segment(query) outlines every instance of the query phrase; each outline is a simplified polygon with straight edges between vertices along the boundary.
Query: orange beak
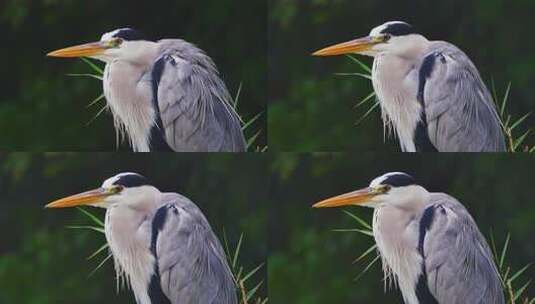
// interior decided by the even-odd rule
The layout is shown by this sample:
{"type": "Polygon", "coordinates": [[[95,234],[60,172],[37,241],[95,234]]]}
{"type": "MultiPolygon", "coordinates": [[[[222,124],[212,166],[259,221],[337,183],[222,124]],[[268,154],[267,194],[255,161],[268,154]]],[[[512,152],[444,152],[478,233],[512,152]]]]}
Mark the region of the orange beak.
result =
{"type": "Polygon", "coordinates": [[[317,51],[312,54],[314,56],[330,56],[347,54],[358,53],[369,50],[374,45],[383,41],[371,36],[365,37],[337,44],[327,47],[317,51]]]}
{"type": "Polygon", "coordinates": [[[115,193],[103,188],[99,188],[92,190],[88,191],[63,198],[52,202],[46,205],[45,208],[63,208],[79,206],[84,205],[92,205],[103,201],[103,199],[115,193]]]}
{"type": "Polygon", "coordinates": [[[100,54],[109,48],[108,44],[101,42],[95,42],[74,46],[61,49],[48,53],[47,56],[54,57],[88,57],[100,54]]]}
{"type": "Polygon", "coordinates": [[[312,206],[314,208],[337,207],[345,206],[350,205],[361,205],[368,202],[375,196],[382,193],[373,188],[368,187],[360,190],[350,192],[323,200],[317,203],[312,206]]]}

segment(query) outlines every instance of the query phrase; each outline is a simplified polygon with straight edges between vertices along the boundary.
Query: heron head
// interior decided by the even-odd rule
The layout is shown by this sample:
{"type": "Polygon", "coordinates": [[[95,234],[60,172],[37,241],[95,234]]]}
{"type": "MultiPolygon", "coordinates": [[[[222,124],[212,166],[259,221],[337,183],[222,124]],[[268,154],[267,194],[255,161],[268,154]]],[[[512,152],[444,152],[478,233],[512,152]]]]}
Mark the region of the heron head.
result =
{"type": "Polygon", "coordinates": [[[145,177],[139,174],[130,172],[118,174],[105,180],[99,188],[73,195],[51,202],[44,207],[49,208],[62,208],[86,205],[95,207],[106,208],[122,205],[130,207],[134,209],[141,209],[146,207],[156,200],[153,198],[160,193],[158,189],[150,185],[145,177]]]}
{"type": "Polygon", "coordinates": [[[87,43],[61,49],[48,53],[47,56],[56,57],[88,57],[97,59],[108,63],[118,59],[125,60],[137,61],[147,53],[147,50],[154,49],[157,43],[146,40],[140,32],[130,28],[121,28],[110,32],[103,34],[100,41],[96,42],[87,43]]]}
{"type": "Polygon", "coordinates": [[[326,199],[313,205],[314,208],[333,207],[352,205],[364,206],[374,208],[385,206],[387,205],[401,207],[401,208],[410,207],[423,201],[428,192],[422,187],[416,184],[412,176],[402,172],[390,172],[376,178],[372,181],[368,187],[326,199]]]}
{"type": "Polygon", "coordinates": [[[373,57],[382,53],[392,53],[401,55],[405,55],[415,48],[419,48],[421,44],[427,42],[426,38],[418,34],[410,24],[400,21],[391,21],[383,24],[372,29],[368,36],[341,43],[324,48],[313,53],[314,56],[329,56],[349,54],[359,54],[373,57]]]}

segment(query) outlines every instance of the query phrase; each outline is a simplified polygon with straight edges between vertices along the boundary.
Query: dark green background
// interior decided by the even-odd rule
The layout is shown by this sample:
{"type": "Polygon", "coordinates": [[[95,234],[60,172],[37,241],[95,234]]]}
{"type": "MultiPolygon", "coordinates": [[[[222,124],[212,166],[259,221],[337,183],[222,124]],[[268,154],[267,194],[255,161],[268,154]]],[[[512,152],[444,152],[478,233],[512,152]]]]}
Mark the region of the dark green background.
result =
{"type": "MultiPolygon", "coordinates": [[[[0,156],[0,304],[18,303],[22,304],[103,303],[135,303],[131,291],[123,290],[116,295],[115,273],[111,259],[92,276],[87,278],[91,272],[106,255],[102,254],[89,262],[85,259],[105,242],[104,235],[96,232],[66,229],[67,225],[94,224],[76,209],[46,210],[42,206],[53,200],[100,186],[105,179],[120,172],[131,171],[143,174],[162,191],[179,192],[197,204],[206,216],[221,241],[225,230],[232,251],[235,247],[241,233],[244,237],[239,262],[247,272],[266,261],[267,247],[267,164],[265,155],[246,154],[242,155],[175,154],[73,153],[32,154],[16,153],[0,156]]],[[[250,279],[247,288],[252,289],[259,281],[264,281],[258,295],[266,297],[266,266],[250,279]]],[[[104,209],[89,208],[88,210],[104,219],[104,209]]]]}
{"type": "MultiPolygon", "coordinates": [[[[67,77],[67,73],[84,73],[91,72],[90,68],[78,59],[46,58],[45,54],[53,50],[85,42],[99,40],[103,33],[121,27],[134,27],[153,39],[168,38],[181,38],[194,43],[214,59],[231,94],[236,95],[239,85],[243,83],[238,111],[245,121],[266,110],[267,46],[266,1],[201,0],[197,1],[177,1],[167,0],[147,1],[105,0],[83,1],[51,0],[5,0],[0,3],[0,25],[2,69],[0,76],[0,128],[1,132],[0,149],[6,150],[45,151],[115,151],[116,145],[112,118],[109,113],[100,116],[88,126],[86,125],[98,111],[104,103],[85,109],[87,105],[103,91],[100,81],[91,79],[67,77]]],[[[265,113],[252,129],[263,131],[255,145],[262,147],[266,145],[266,117],[265,113]]],[[[125,142],[119,148],[129,149],[125,142]]]]}
{"type": "MultiPolygon", "coordinates": [[[[535,1],[529,0],[450,0],[446,1],[370,0],[274,0],[270,2],[269,19],[269,115],[268,119],[270,147],[277,150],[290,151],[341,151],[350,149],[361,151],[399,151],[397,140],[389,139],[384,143],[379,109],[356,127],[355,122],[366,112],[364,108],[352,109],[358,102],[372,91],[371,82],[361,78],[333,75],[340,72],[357,72],[360,68],[347,58],[342,56],[323,58],[309,56],[312,52],[329,45],[367,35],[373,27],[392,20],[402,20],[410,23],[431,40],[445,40],[456,45],[466,52],[478,68],[485,82],[490,89],[491,78],[495,80],[498,96],[503,96],[508,83],[512,84],[508,112],[517,118],[535,109],[535,46],[533,36],[533,12],[535,8],[535,1]]],[[[535,125],[535,118],[533,114],[523,127],[523,131],[535,125]]],[[[358,56],[370,66],[372,61],[370,57],[358,56]]],[[[533,135],[526,143],[533,145],[533,135]]],[[[523,134],[517,131],[517,137],[523,134]]]]}
{"type": "MultiPolygon", "coordinates": [[[[394,290],[383,293],[382,271],[379,262],[357,281],[353,281],[371,259],[352,264],[353,260],[374,244],[373,239],[355,232],[334,232],[333,229],[358,228],[355,220],[343,213],[344,209],[354,213],[371,223],[373,210],[369,208],[347,208],[311,209],[312,204],[326,198],[368,186],[372,179],[387,172],[404,171],[414,176],[417,182],[433,192],[446,192],[459,200],[473,216],[482,233],[488,238],[491,227],[501,249],[507,233],[511,232],[511,241],[505,264],[510,265],[516,270],[535,261],[535,245],[533,233],[535,229],[535,210],[532,171],[535,161],[530,155],[507,155],[441,154],[439,158],[433,155],[360,153],[359,155],[343,154],[315,154],[311,155],[283,154],[276,156],[270,166],[272,174],[270,198],[273,203],[270,212],[269,292],[270,302],[299,304],[352,303],[403,303],[399,291],[394,290]]],[[[516,288],[535,276],[535,268],[531,267],[516,282],[516,288]]],[[[527,292],[532,298],[535,294],[535,289],[532,284],[527,292]]]]}

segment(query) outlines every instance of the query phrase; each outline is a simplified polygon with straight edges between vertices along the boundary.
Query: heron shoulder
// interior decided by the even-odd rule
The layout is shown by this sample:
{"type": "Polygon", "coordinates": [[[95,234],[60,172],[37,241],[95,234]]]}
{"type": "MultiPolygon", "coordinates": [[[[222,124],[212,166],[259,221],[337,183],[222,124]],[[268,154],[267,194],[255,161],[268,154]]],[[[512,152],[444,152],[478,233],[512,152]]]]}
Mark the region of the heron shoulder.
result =
{"type": "Polygon", "coordinates": [[[427,284],[432,295],[441,303],[449,302],[490,303],[503,303],[503,296],[500,282],[490,249],[484,237],[479,230],[474,220],[465,207],[455,198],[444,193],[432,193],[430,199],[431,205],[428,214],[433,213],[433,223],[424,228],[428,228],[425,238],[419,246],[420,252],[425,253],[424,257],[425,261],[424,266],[427,284]]]}
{"type": "Polygon", "coordinates": [[[216,299],[220,299],[221,303],[236,303],[232,273],[227,263],[223,248],[200,209],[189,199],[177,193],[162,193],[161,207],[156,211],[165,214],[166,219],[157,237],[153,252],[158,258],[159,281],[163,293],[174,303],[188,303],[198,301],[204,303],[215,303],[216,299]]]}
{"type": "Polygon", "coordinates": [[[449,42],[443,41],[431,41],[427,50],[426,55],[427,56],[431,54],[439,54],[445,58],[448,63],[454,62],[459,65],[469,65],[470,67],[476,69],[473,63],[465,52],[455,45],[449,42]]]}
{"type": "Polygon", "coordinates": [[[232,99],[225,84],[221,79],[214,63],[204,52],[192,44],[181,39],[166,39],[159,41],[160,47],[160,53],[154,64],[152,82],[155,107],[159,110],[162,128],[168,145],[175,151],[245,151],[245,143],[240,126],[240,118],[231,105],[232,99]]]}
{"type": "Polygon", "coordinates": [[[207,69],[212,72],[218,73],[216,66],[213,60],[207,55],[205,51],[201,49],[194,44],[184,40],[180,39],[163,39],[156,42],[160,45],[159,50],[160,56],[163,55],[175,56],[175,58],[179,58],[185,62],[192,64],[198,65],[202,67],[207,69]]]}

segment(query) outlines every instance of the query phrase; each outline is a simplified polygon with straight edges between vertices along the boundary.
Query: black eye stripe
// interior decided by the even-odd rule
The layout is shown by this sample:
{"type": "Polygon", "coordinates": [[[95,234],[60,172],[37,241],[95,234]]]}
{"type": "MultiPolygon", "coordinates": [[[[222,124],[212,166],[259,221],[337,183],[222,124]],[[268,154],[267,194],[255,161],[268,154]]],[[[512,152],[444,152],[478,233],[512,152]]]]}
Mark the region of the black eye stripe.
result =
{"type": "Polygon", "coordinates": [[[113,36],[113,37],[120,38],[127,41],[141,40],[145,40],[145,37],[139,32],[133,29],[129,28],[125,28],[117,31],[113,36]]]}
{"type": "Polygon", "coordinates": [[[415,184],[415,181],[413,177],[407,174],[396,174],[388,176],[385,180],[384,180],[380,183],[384,185],[389,185],[395,187],[399,187],[411,185],[415,184]]]}
{"type": "Polygon", "coordinates": [[[122,186],[126,188],[133,187],[137,187],[145,185],[150,185],[148,181],[144,176],[137,174],[127,174],[119,177],[119,179],[114,182],[113,185],[118,185],[122,186]]]}
{"type": "Polygon", "coordinates": [[[386,34],[390,34],[394,36],[402,36],[417,33],[414,28],[410,25],[406,23],[398,22],[394,23],[388,24],[386,28],[381,31],[381,33],[386,34]]]}

